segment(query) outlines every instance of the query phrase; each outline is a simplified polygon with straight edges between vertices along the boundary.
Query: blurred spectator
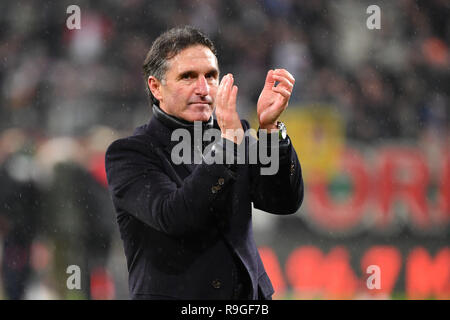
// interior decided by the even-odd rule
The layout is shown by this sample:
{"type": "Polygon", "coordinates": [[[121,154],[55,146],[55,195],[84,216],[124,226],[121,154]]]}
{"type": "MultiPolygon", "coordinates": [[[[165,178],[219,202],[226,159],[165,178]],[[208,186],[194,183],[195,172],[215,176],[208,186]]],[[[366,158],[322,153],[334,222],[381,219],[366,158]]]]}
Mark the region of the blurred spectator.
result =
{"type": "Polygon", "coordinates": [[[24,299],[25,290],[31,273],[30,261],[31,245],[36,233],[40,209],[39,203],[41,196],[35,182],[36,167],[30,151],[32,147],[24,132],[17,130],[9,130],[0,135],[0,145],[2,151],[0,155],[0,230],[3,240],[2,246],[1,277],[5,294],[8,299],[24,299]]]}
{"type": "Polygon", "coordinates": [[[107,133],[112,131],[105,128],[98,128],[84,138],[76,140],[69,138],[62,138],[52,139],[41,145],[37,154],[37,158],[49,176],[45,199],[46,223],[41,230],[45,230],[55,249],[55,278],[56,289],[59,295],[64,298],[74,298],[73,293],[66,286],[67,275],[66,270],[69,265],[79,265],[81,272],[82,294],[81,298],[98,299],[110,299],[114,297],[114,284],[106,269],[112,240],[114,223],[113,209],[108,196],[104,163],[104,147],[110,140],[107,133]]]}

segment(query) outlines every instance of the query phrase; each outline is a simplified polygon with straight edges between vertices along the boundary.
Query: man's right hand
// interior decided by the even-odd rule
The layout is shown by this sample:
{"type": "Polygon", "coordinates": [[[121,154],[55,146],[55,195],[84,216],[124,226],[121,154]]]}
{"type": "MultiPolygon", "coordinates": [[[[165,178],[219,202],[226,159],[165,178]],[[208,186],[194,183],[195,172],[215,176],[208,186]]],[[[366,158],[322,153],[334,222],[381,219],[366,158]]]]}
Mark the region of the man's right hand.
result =
{"type": "Polygon", "coordinates": [[[236,102],[238,89],[237,85],[233,85],[234,80],[232,74],[227,74],[222,79],[218,88],[215,101],[216,109],[216,117],[223,137],[237,144],[240,144],[244,137],[244,133],[240,119],[236,109],[236,102]]]}

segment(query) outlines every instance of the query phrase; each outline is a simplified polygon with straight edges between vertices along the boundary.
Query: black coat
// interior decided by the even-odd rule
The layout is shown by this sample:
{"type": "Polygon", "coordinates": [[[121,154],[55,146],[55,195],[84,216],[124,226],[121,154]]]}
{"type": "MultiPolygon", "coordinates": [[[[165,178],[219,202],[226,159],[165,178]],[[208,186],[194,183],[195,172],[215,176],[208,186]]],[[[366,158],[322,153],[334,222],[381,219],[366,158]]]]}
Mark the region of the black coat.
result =
{"type": "MultiPolygon", "coordinates": [[[[252,212],[251,202],[256,208],[275,214],[294,214],[299,208],[303,199],[303,183],[299,161],[291,144],[280,153],[280,167],[277,175],[261,176],[258,165],[246,165],[229,166],[222,164],[174,164],[171,160],[171,151],[176,142],[171,142],[171,134],[174,128],[170,128],[154,115],[148,124],[136,129],[133,135],[113,142],[106,152],[106,169],[110,192],[117,214],[117,219],[124,245],[129,273],[129,286],[131,299],[229,299],[233,297],[233,272],[236,268],[236,260],[244,265],[249,281],[250,299],[270,299],[273,293],[273,287],[266,273],[254,241],[251,220],[252,212]]],[[[245,131],[250,126],[245,119],[242,123],[245,131]]],[[[219,128],[215,120],[214,127],[219,128]]]]}

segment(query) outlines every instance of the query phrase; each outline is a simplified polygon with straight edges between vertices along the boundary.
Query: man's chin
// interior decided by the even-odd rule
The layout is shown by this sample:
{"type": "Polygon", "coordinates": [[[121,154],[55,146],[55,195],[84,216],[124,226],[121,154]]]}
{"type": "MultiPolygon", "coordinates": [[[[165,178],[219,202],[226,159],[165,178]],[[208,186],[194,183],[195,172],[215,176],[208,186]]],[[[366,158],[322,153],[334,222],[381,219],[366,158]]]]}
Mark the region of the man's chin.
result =
{"type": "Polygon", "coordinates": [[[204,122],[209,120],[212,114],[212,110],[208,108],[202,108],[205,110],[192,110],[186,114],[185,119],[188,121],[192,122],[196,121],[200,121],[204,122]]]}
{"type": "Polygon", "coordinates": [[[211,116],[211,114],[207,115],[197,115],[192,117],[187,121],[193,122],[198,121],[205,122],[209,120],[211,116]]]}

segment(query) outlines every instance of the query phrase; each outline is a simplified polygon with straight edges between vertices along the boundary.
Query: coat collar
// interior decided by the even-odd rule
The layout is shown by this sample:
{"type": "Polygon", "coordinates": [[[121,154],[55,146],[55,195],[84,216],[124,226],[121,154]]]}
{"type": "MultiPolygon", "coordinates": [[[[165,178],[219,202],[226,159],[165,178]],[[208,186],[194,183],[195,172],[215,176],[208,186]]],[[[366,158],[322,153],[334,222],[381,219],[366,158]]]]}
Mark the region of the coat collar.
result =
{"type": "MultiPolygon", "coordinates": [[[[172,132],[177,129],[184,128],[190,131],[192,135],[192,140],[193,142],[194,123],[171,116],[166,113],[157,106],[153,104],[152,111],[153,115],[150,120],[146,125],[139,127],[135,130],[134,134],[145,134],[154,138],[163,148],[169,155],[174,147],[180,141],[171,141],[172,132]]],[[[214,127],[218,127],[217,120],[216,122],[211,115],[209,121],[201,123],[203,132],[208,129],[214,127]]],[[[195,167],[195,164],[183,164],[188,170],[191,173],[195,167]]]]}
{"type": "MultiPolygon", "coordinates": [[[[153,105],[152,110],[154,117],[158,119],[161,122],[167,127],[173,130],[180,128],[184,128],[192,131],[194,127],[194,123],[173,116],[166,113],[162,109],[155,105],[153,105]]],[[[203,129],[207,129],[212,127],[214,123],[212,115],[208,121],[202,123],[203,129]]]]}
{"type": "MultiPolygon", "coordinates": [[[[155,105],[153,105],[152,109],[153,115],[150,120],[146,125],[140,127],[135,130],[134,134],[140,134],[144,133],[152,136],[157,139],[160,144],[166,147],[178,143],[177,141],[173,142],[171,139],[172,132],[177,129],[182,128],[189,130],[193,135],[194,131],[194,123],[181,119],[175,117],[168,114],[155,105]]],[[[212,115],[208,121],[202,123],[202,130],[204,131],[210,128],[214,127],[218,127],[217,123],[212,117],[212,115]]]]}

